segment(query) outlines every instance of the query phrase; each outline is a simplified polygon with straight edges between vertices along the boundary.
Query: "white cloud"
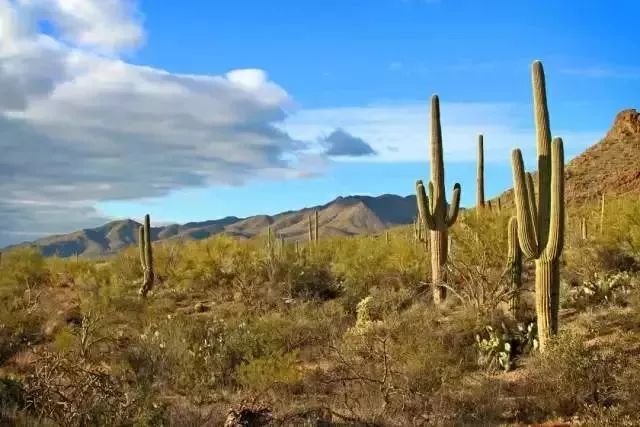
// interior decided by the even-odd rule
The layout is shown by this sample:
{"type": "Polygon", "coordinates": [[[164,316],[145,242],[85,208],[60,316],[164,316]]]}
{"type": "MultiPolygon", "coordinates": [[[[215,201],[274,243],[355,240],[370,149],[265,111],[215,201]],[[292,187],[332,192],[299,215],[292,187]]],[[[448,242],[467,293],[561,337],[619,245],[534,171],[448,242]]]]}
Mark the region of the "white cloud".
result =
{"type": "Polygon", "coordinates": [[[560,72],[568,75],[585,77],[588,78],[598,78],[629,79],[631,80],[636,79],[640,79],[640,67],[621,66],[603,65],[591,65],[593,66],[577,67],[573,67],[561,69],[560,72]]]}
{"type": "MultiPolygon", "coordinates": [[[[103,219],[94,207],[98,201],[157,197],[179,188],[217,184],[240,184],[252,179],[291,178],[315,173],[303,164],[311,155],[301,152],[306,146],[278,128],[292,102],[286,91],[268,78],[263,70],[235,70],[221,76],[175,74],[157,68],[133,65],[115,57],[102,56],[104,51],[133,46],[140,41],[140,35],[124,1],[88,0],[78,1],[0,0],[0,125],[0,244],[37,234],[67,231],[92,225],[103,219]],[[63,41],[37,31],[35,23],[45,18],[62,32],[63,41]]],[[[322,161],[314,160],[313,164],[322,168],[322,161]]]]}
{"type": "MultiPolygon", "coordinates": [[[[366,141],[379,154],[366,161],[398,162],[429,161],[428,145],[430,130],[430,120],[429,103],[406,102],[394,104],[302,110],[288,117],[282,128],[294,137],[303,140],[314,138],[317,134],[326,134],[337,128],[345,129],[366,141]]],[[[516,147],[532,150],[534,146],[534,133],[531,127],[531,106],[524,104],[496,103],[449,103],[441,101],[441,115],[445,162],[464,162],[475,161],[478,132],[484,134],[485,158],[490,162],[509,162],[511,148],[516,147]]],[[[603,136],[601,132],[578,132],[570,130],[554,129],[554,135],[563,136],[568,154],[587,147],[603,136]]],[[[351,158],[344,161],[363,161],[351,158]]]]}
{"type": "Polygon", "coordinates": [[[137,47],[144,41],[144,32],[141,25],[141,20],[134,0],[18,0],[21,12],[31,15],[33,20],[46,20],[52,23],[63,40],[78,46],[95,48],[102,52],[113,53],[137,47]]]}

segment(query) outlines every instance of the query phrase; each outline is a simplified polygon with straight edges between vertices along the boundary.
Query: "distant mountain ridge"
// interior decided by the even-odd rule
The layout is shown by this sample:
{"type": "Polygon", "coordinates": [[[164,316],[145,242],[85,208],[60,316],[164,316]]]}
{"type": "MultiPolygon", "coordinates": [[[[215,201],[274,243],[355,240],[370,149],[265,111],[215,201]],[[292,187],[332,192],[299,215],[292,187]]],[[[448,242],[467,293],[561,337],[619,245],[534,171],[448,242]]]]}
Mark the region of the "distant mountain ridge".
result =
{"type": "MultiPolygon", "coordinates": [[[[396,225],[411,224],[416,213],[416,203],[415,196],[402,196],[386,194],[377,197],[367,196],[355,196],[339,197],[327,204],[285,212],[274,215],[259,215],[243,218],[231,216],[220,219],[152,227],[151,233],[153,241],[163,241],[176,239],[187,240],[201,240],[217,234],[224,234],[240,238],[250,238],[266,232],[269,225],[275,234],[289,240],[306,240],[308,233],[308,217],[318,210],[319,218],[320,237],[374,234],[396,225]]],[[[139,222],[129,219],[113,221],[96,228],[86,229],[66,234],[56,235],[9,247],[28,246],[37,246],[45,256],[53,256],[68,257],[78,255],[84,257],[98,257],[112,254],[137,243],[139,222]]]]}

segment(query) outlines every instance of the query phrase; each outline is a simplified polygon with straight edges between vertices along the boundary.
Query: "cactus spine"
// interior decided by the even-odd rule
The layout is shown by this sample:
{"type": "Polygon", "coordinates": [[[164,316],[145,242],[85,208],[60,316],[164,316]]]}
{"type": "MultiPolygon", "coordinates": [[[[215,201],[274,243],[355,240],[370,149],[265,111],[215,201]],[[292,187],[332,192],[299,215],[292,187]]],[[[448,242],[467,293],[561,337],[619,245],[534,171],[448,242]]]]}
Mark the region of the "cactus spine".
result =
{"type": "Polygon", "coordinates": [[[518,237],[522,251],[529,258],[535,259],[536,272],[535,289],[536,309],[540,348],[544,351],[552,335],[557,334],[558,324],[559,294],[559,261],[564,242],[564,158],[563,143],[560,138],[551,139],[543,66],[539,61],[534,61],[532,68],[538,163],[538,192],[537,207],[531,174],[525,174],[521,150],[513,149],[512,162],[514,189],[518,228],[518,237]]]}
{"type": "Polygon", "coordinates": [[[448,228],[454,224],[458,216],[461,190],[460,184],[456,183],[454,186],[451,204],[447,206],[444,184],[444,170],[439,100],[436,94],[432,97],[431,114],[431,179],[429,183],[429,197],[421,180],[416,182],[416,187],[418,207],[422,222],[430,231],[432,280],[434,303],[439,304],[445,301],[446,295],[446,271],[445,267],[448,253],[448,228]]]}
{"type": "Polygon", "coordinates": [[[519,302],[519,295],[522,282],[522,252],[519,245],[518,238],[518,223],[516,217],[511,217],[508,226],[508,243],[507,266],[507,273],[509,278],[511,295],[509,303],[512,316],[516,319],[518,318],[519,302]]]}
{"type": "Polygon", "coordinates": [[[150,216],[145,214],[144,224],[139,229],[139,242],[140,256],[143,273],[143,278],[142,285],[139,291],[140,295],[144,298],[153,286],[155,278],[153,260],[150,226],[150,216]]]}
{"type": "Polygon", "coordinates": [[[476,210],[479,215],[485,206],[484,181],[484,157],[483,140],[483,136],[481,133],[478,137],[478,149],[477,178],[476,201],[476,210]]]}

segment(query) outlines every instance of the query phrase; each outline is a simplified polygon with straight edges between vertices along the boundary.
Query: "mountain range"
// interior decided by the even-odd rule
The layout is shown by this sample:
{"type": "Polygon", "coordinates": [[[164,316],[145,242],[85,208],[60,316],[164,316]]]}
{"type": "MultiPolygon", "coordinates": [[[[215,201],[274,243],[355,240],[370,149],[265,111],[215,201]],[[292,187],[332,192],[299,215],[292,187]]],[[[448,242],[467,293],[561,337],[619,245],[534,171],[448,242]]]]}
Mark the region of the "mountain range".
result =
{"type": "MultiPolygon", "coordinates": [[[[221,233],[240,238],[251,238],[265,232],[269,226],[274,234],[289,241],[308,239],[309,220],[317,209],[319,217],[319,237],[336,236],[343,236],[378,233],[389,227],[411,223],[416,213],[416,203],[415,196],[401,196],[388,194],[376,197],[364,196],[339,197],[324,205],[280,213],[272,216],[266,215],[258,215],[245,218],[231,217],[208,221],[152,227],[151,232],[153,242],[172,239],[193,240],[203,239],[221,233]]],[[[140,223],[130,219],[113,221],[96,228],[86,229],[67,234],[50,236],[28,243],[13,246],[37,246],[45,256],[54,256],[67,257],[77,255],[85,257],[98,257],[112,254],[137,242],[140,223]]]]}
{"type": "MultiPolygon", "coordinates": [[[[276,215],[258,215],[245,218],[230,217],[202,222],[192,222],[182,225],[174,224],[152,228],[152,240],[157,241],[172,239],[198,240],[222,233],[240,238],[250,238],[265,232],[269,225],[275,234],[289,240],[302,240],[307,239],[309,217],[318,211],[320,236],[343,236],[378,233],[389,227],[411,223],[416,213],[415,196],[402,196],[386,194],[378,197],[362,196],[340,197],[324,205],[284,212],[276,215]]],[[[640,113],[632,108],[619,112],[611,128],[602,140],[590,147],[566,164],[565,181],[566,202],[579,204],[597,201],[603,193],[608,197],[633,194],[640,196],[640,113]]],[[[74,256],[97,257],[111,254],[137,242],[139,222],[128,219],[110,222],[100,227],[78,231],[68,234],[51,236],[17,246],[32,245],[38,247],[45,256],[74,256]]],[[[509,206],[512,202],[512,190],[507,190],[499,196],[502,206],[509,206]]]]}

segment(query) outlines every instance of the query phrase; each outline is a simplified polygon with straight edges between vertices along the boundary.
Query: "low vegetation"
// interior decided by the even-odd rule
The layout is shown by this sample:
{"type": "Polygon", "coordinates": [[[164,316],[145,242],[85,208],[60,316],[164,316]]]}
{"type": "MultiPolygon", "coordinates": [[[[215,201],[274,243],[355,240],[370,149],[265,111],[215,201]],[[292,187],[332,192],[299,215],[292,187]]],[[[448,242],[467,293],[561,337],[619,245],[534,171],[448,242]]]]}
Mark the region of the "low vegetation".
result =
{"type": "MultiPolygon", "coordinates": [[[[144,273],[135,247],[103,260],[43,258],[35,250],[21,249],[3,254],[0,266],[0,404],[4,423],[67,425],[222,425],[229,415],[276,425],[319,425],[323,422],[356,425],[506,424],[577,420],[590,425],[637,425],[640,352],[640,234],[621,230],[635,230],[640,201],[619,199],[601,234],[596,230],[584,246],[578,221],[569,220],[562,269],[559,334],[543,355],[537,349],[531,260],[523,264],[518,315],[511,312],[511,281],[506,273],[508,220],[506,213],[484,212],[481,220],[471,211],[462,213],[453,227],[447,274],[449,293],[446,303],[435,305],[429,284],[428,252],[409,226],[390,230],[388,242],[383,236],[321,239],[315,244],[267,241],[266,237],[243,242],[222,236],[196,242],[154,244],[156,283],[144,300],[137,294],[144,273]]],[[[568,218],[597,217],[598,206],[570,210],[568,218]]]]}

